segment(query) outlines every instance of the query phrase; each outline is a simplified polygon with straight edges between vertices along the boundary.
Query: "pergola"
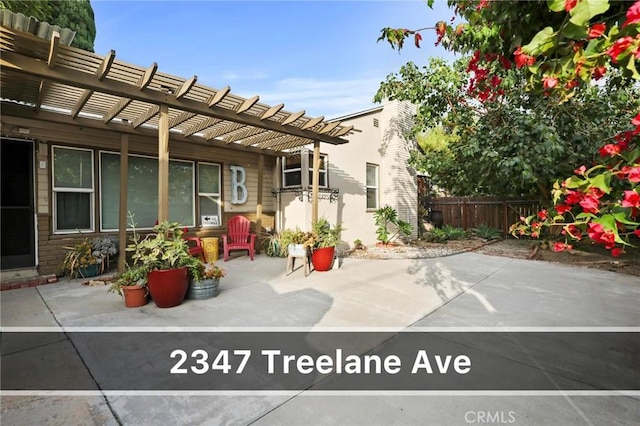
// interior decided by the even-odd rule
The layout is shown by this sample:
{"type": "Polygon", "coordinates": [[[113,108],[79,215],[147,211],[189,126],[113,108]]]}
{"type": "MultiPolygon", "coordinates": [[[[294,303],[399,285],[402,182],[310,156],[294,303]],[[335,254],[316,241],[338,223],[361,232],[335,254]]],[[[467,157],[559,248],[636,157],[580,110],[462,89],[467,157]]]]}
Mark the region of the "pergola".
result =
{"type": "MultiPolygon", "coordinates": [[[[156,62],[146,68],[118,61],[114,50],[103,56],[68,46],[73,37],[62,31],[38,32],[39,21],[3,10],[0,31],[0,95],[3,115],[9,115],[120,132],[123,163],[121,167],[121,200],[126,204],[126,155],[128,151],[128,136],[132,134],[157,135],[159,171],[159,203],[158,220],[168,220],[169,139],[187,143],[197,141],[212,146],[255,152],[260,155],[259,168],[264,165],[264,154],[278,154],[314,143],[312,218],[318,220],[319,142],[334,144],[348,143],[343,137],[353,130],[353,126],[345,126],[337,121],[326,121],[323,116],[309,118],[304,111],[286,112],[282,103],[271,107],[259,102],[259,97],[243,98],[232,93],[229,87],[214,89],[197,82],[197,77],[183,78],[159,72],[156,62]]],[[[120,233],[126,233],[126,208],[121,208],[120,233]]]]}

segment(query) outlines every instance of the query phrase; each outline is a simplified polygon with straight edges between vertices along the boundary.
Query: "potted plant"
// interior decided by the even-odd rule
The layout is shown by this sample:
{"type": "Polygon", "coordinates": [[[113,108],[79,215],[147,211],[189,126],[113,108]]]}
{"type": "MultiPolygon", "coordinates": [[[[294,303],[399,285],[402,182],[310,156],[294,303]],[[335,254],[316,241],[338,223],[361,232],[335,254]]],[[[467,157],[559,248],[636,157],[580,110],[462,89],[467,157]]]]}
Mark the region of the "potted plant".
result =
{"type": "Polygon", "coordinates": [[[390,206],[387,205],[378,209],[374,213],[374,217],[377,228],[376,233],[377,239],[381,245],[388,245],[401,234],[406,237],[410,235],[412,230],[412,226],[409,223],[398,218],[396,210],[390,206]],[[389,225],[393,225],[395,228],[395,232],[391,232],[389,229],[389,225]]]}
{"type": "Polygon", "coordinates": [[[61,265],[62,272],[68,274],[70,278],[87,278],[92,277],[104,272],[108,269],[108,262],[109,256],[117,253],[117,240],[107,237],[104,238],[96,238],[91,242],[86,238],[72,246],[64,247],[67,251],[61,265]]]}
{"type": "Polygon", "coordinates": [[[340,237],[342,230],[341,224],[338,224],[332,228],[327,219],[323,218],[312,224],[312,237],[308,243],[312,250],[311,258],[315,271],[327,271],[331,269],[334,259],[336,245],[340,242],[340,237]]]}
{"type": "Polygon", "coordinates": [[[125,307],[137,307],[145,305],[148,301],[147,278],[148,270],[143,266],[136,266],[138,267],[129,268],[123,273],[116,277],[112,282],[107,292],[112,292],[117,293],[123,297],[125,302],[125,307]]]}
{"type": "Polygon", "coordinates": [[[212,263],[204,263],[194,257],[199,263],[197,270],[193,275],[190,280],[186,298],[189,299],[200,300],[215,297],[219,294],[219,280],[226,275],[226,271],[212,263]]]}
{"type": "Polygon", "coordinates": [[[173,307],[181,304],[186,295],[189,282],[189,270],[193,275],[198,274],[198,262],[194,262],[194,258],[190,255],[187,243],[182,237],[184,232],[182,226],[176,222],[164,221],[153,227],[154,232],[147,235],[141,240],[136,232],[126,250],[132,253],[133,267],[141,266],[147,269],[147,284],[150,295],[156,305],[161,308],[173,307]]]}

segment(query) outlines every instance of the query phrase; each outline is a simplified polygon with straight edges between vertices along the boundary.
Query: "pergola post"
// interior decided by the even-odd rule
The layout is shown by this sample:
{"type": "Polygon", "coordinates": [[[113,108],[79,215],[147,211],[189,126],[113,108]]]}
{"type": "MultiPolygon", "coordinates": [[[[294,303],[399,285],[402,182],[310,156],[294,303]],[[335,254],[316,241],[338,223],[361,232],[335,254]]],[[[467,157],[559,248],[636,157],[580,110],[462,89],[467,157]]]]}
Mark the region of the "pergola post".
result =
{"type": "Polygon", "coordinates": [[[120,185],[119,208],[119,230],[118,234],[119,244],[118,269],[118,273],[122,273],[125,271],[126,263],[126,250],[128,209],[127,205],[128,161],[128,134],[124,133],[121,134],[120,153],[120,185]]]}
{"type": "Polygon", "coordinates": [[[318,208],[319,186],[319,179],[320,157],[320,141],[315,139],[314,144],[313,162],[312,181],[312,223],[318,222],[318,208]]]}
{"type": "MultiPolygon", "coordinates": [[[[263,198],[263,188],[264,166],[264,155],[259,153],[258,162],[258,183],[257,194],[256,217],[256,233],[259,239],[261,234],[262,224],[263,198]]],[[[257,244],[255,248],[256,253],[260,254],[260,244],[257,244]]]]}
{"type": "Polygon", "coordinates": [[[169,182],[169,126],[168,105],[160,105],[158,131],[158,222],[168,221],[169,217],[169,202],[168,198],[169,182]]]}

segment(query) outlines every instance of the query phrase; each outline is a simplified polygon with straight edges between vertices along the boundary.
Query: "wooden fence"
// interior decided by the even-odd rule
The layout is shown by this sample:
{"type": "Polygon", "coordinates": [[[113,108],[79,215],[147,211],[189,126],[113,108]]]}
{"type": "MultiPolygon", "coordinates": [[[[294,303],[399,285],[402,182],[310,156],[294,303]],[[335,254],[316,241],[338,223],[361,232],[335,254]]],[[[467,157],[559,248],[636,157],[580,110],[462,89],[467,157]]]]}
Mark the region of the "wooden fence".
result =
{"type": "Polygon", "coordinates": [[[542,208],[540,201],[511,198],[489,197],[446,197],[444,198],[430,198],[429,205],[432,211],[442,211],[443,224],[466,229],[474,228],[482,224],[501,230],[506,236],[510,226],[522,216],[528,216],[534,214],[542,208]]]}

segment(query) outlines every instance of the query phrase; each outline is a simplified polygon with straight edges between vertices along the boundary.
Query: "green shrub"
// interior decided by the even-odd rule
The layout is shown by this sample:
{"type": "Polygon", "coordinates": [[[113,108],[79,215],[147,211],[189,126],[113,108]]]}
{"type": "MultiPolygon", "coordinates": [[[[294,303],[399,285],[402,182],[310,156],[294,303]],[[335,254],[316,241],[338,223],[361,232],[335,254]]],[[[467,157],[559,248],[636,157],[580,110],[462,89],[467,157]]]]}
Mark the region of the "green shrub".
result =
{"type": "Polygon", "coordinates": [[[472,231],[477,237],[487,240],[491,240],[500,239],[502,235],[501,231],[495,228],[493,228],[485,224],[480,224],[477,228],[473,228],[472,231]]]}
{"type": "Polygon", "coordinates": [[[467,232],[463,229],[461,228],[457,228],[450,225],[445,225],[440,229],[445,233],[447,241],[448,240],[456,240],[463,239],[467,237],[467,232]]]}

